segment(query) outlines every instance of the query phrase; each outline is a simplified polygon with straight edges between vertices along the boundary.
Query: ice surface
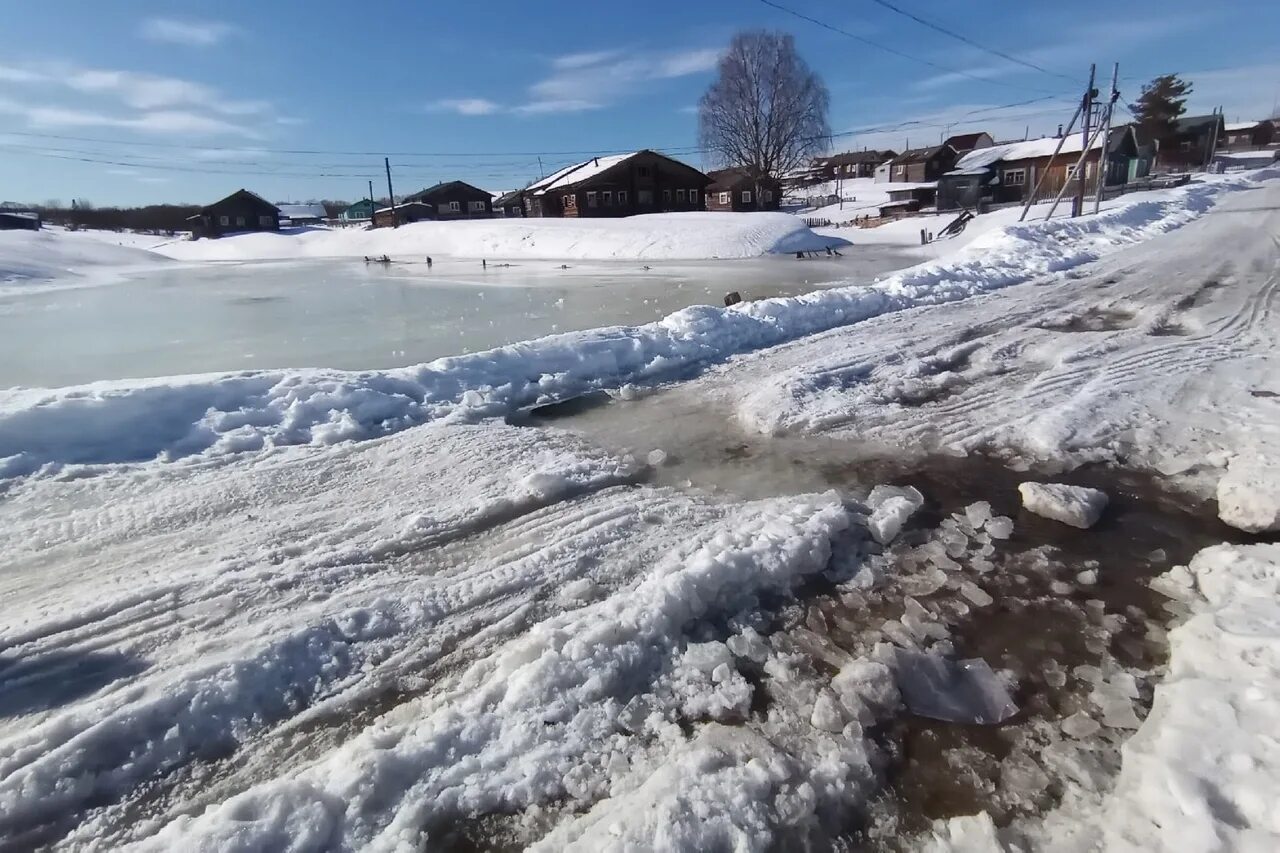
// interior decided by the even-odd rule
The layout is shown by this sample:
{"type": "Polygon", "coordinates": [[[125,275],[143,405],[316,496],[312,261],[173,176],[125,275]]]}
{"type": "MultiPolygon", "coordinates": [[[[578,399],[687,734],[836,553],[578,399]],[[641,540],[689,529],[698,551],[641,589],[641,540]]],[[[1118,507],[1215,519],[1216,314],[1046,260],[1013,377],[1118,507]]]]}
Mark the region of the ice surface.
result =
{"type": "Polygon", "coordinates": [[[920,716],[951,722],[992,725],[1002,722],[1018,712],[1004,683],[982,659],[954,661],[935,655],[898,648],[896,655],[896,676],[898,687],[909,710],[920,716]]]}
{"type": "Polygon", "coordinates": [[[1101,516],[1108,502],[1107,493],[1091,488],[1053,483],[1024,482],[1018,486],[1023,508],[1032,513],[1082,529],[1092,527],[1101,516]]]}

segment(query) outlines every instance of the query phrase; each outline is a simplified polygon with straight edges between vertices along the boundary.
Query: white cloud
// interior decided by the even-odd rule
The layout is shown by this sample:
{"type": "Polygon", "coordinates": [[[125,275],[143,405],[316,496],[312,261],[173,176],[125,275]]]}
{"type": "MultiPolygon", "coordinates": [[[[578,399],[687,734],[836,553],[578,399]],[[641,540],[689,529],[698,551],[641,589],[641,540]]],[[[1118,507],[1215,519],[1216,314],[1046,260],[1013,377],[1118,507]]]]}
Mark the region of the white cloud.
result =
{"type": "Polygon", "coordinates": [[[144,38],[154,41],[196,47],[207,47],[216,45],[235,32],[236,28],[225,22],[193,20],[183,20],[168,18],[152,18],[143,22],[140,33],[144,38]]]}
{"type": "Polygon", "coordinates": [[[144,133],[170,135],[229,135],[256,138],[260,135],[254,130],[212,116],[180,110],[149,111],[130,115],[114,115],[98,111],[57,106],[32,105],[6,100],[0,103],[0,112],[23,117],[30,128],[41,129],[90,128],[94,127],[126,129],[144,133]]]}
{"type": "Polygon", "coordinates": [[[434,111],[443,111],[454,112],[461,115],[472,116],[490,115],[499,112],[503,109],[501,105],[493,101],[482,98],[460,98],[458,99],[443,99],[433,102],[428,108],[434,111]]]}
{"type": "Polygon", "coordinates": [[[608,61],[621,55],[623,51],[617,50],[606,50],[608,51],[586,52],[563,55],[552,59],[551,64],[553,68],[565,70],[586,67],[608,61]]]}
{"type": "Polygon", "coordinates": [[[571,99],[549,100],[536,100],[514,107],[512,111],[522,115],[535,115],[573,113],[587,111],[601,108],[603,104],[585,100],[571,99]]]}
{"type": "Polygon", "coordinates": [[[1260,120],[1271,116],[1276,103],[1277,83],[1280,79],[1280,63],[1270,63],[1200,72],[1190,71],[1178,75],[1192,83],[1192,92],[1188,99],[1188,114],[1207,114],[1220,105],[1228,121],[1243,120],[1260,120]]]}
{"type": "Polygon", "coordinates": [[[242,101],[225,98],[214,88],[188,80],[119,70],[86,69],[69,72],[65,78],[66,85],[78,91],[99,94],[112,94],[129,106],[140,109],[153,109],[186,106],[204,108],[227,115],[252,115],[264,112],[270,108],[265,101],[242,101]]]}
{"type": "MultiPolygon", "coordinates": [[[[675,52],[630,52],[612,51],[572,54],[554,59],[551,64],[554,73],[530,86],[531,102],[525,106],[557,104],[567,104],[604,106],[639,91],[645,83],[703,73],[714,68],[720,55],[719,49],[701,48],[675,52]]],[[[548,112],[548,109],[525,109],[526,112],[548,112]]]]}

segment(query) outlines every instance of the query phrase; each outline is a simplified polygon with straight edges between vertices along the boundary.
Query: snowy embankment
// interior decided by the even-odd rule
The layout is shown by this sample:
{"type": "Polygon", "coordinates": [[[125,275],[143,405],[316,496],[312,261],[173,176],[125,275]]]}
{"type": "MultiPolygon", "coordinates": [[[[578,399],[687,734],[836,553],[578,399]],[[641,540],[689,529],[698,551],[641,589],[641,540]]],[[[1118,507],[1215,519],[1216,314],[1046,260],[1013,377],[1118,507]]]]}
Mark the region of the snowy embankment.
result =
{"type": "Polygon", "coordinates": [[[778,213],[679,213],[642,215],[623,218],[549,219],[531,218],[412,223],[393,229],[302,229],[277,233],[257,233],[173,243],[155,250],[178,260],[209,261],[235,261],[388,255],[393,258],[435,256],[513,260],[526,259],[579,260],[680,260],[749,258],[767,254],[818,251],[847,244],[843,239],[818,236],[793,215],[778,213]]]}
{"type": "Polygon", "coordinates": [[[902,309],[946,303],[1071,269],[1117,249],[1183,225],[1210,208],[1221,193],[1257,186],[1252,179],[1233,177],[1131,201],[1095,217],[1011,226],[982,235],[953,256],[897,273],[873,285],[852,285],[789,298],[762,300],[724,309],[705,306],[687,308],[651,324],[563,334],[403,369],[372,372],[317,370],[272,371],[102,383],[60,390],[18,389],[0,393],[0,476],[22,475],[49,465],[117,463],[223,454],[289,444],[326,444],[387,434],[436,419],[473,420],[602,389],[673,378],[740,352],[764,348],[902,309]]]}
{"type": "Polygon", "coordinates": [[[130,246],[118,245],[81,233],[50,229],[39,231],[0,231],[0,289],[33,285],[62,284],[70,280],[80,284],[96,279],[110,282],[120,273],[165,263],[166,259],[152,252],[130,246]]]}

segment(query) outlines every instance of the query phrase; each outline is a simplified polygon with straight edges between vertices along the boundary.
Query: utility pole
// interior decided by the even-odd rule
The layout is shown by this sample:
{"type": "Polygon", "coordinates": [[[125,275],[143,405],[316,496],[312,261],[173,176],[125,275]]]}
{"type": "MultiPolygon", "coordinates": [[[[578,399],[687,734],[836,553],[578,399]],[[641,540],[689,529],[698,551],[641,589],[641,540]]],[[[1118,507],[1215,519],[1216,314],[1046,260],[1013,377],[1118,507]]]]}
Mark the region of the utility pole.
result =
{"type": "Polygon", "coordinates": [[[372,180],[368,179],[368,198],[370,202],[370,220],[372,225],[376,204],[373,199],[372,180]]]}
{"type": "Polygon", "coordinates": [[[543,167],[542,161],[540,155],[537,157],[539,168],[540,178],[545,178],[545,173],[543,167]]]}
{"type": "MultiPolygon", "coordinates": [[[[1207,171],[1215,155],[1218,138],[1218,128],[1222,121],[1221,116],[1214,124],[1210,145],[1207,152],[1204,168],[1207,171]]],[[[1214,110],[1214,115],[1218,117],[1224,108],[1220,106],[1214,110]]]]}
{"type": "Polygon", "coordinates": [[[391,175],[389,164],[389,158],[384,157],[384,164],[386,172],[389,200],[391,211],[391,218],[393,227],[398,227],[398,217],[395,207],[394,194],[392,186],[391,175]]]}
{"type": "Polygon", "coordinates": [[[1094,214],[1099,212],[1103,193],[1105,186],[1105,177],[1108,165],[1108,154],[1109,140],[1114,108],[1119,96],[1118,87],[1118,62],[1113,65],[1113,73],[1110,96],[1105,110],[1104,129],[1101,136],[1102,142],[1096,180],[1094,214]]]}
{"type": "MultiPolygon", "coordinates": [[[[1030,195],[1026,198],[1019,221],[1024,221],[1031,206],[1037,199],[1041,188],[1065,142],[1080,115],[1084,105],[1083,99],[1078,105],[1064,133],[1059,134],[1057,144],[1053,153],[1050,158],[1048,163],[1042,171],[1034,186],[1030,195]]],[[[1063,189],[1067,185],[1064,181],[1063,189]]]]}
{"type": "MultiPolygon", "coordinates": [[[[1091,113],[1096,92],[1095,87],[1096,65],[1091,63],[1089,83],[1084,96],[1082,111],[1082,137],[1083,151],[1087,156],[1091,134],[1091,113]]],[[[1078,168],[1075,177],[1077,186],[1071,214],[1073,218],[1082,215],[1085,187],[1085,175],[1079,173],[1078,168]]]]}

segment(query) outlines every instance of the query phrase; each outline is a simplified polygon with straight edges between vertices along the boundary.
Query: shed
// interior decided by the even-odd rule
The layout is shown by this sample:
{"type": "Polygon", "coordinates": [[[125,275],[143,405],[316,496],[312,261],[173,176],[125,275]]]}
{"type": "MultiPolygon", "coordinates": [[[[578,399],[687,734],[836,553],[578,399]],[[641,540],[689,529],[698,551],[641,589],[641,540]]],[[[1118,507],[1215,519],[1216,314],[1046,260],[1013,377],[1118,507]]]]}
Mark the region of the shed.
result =
{"type": "Polygon", "coordinates": [[[280,213],[281,227],[316,225],[322,224],[327,217],[327,212],[323,204],[316,203],[312,204],[282,204],[277,206],[280,213]]]}
{"type": "Polygon", "coordinates": [[[436,212],[434,206],[428,203],[419,201],[407,201],[391,207],[380,208],[374,212],[373,219],[375,227],[396,227],[400,225],[435,219],[436,212]]]}

